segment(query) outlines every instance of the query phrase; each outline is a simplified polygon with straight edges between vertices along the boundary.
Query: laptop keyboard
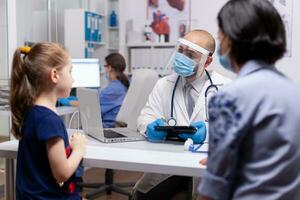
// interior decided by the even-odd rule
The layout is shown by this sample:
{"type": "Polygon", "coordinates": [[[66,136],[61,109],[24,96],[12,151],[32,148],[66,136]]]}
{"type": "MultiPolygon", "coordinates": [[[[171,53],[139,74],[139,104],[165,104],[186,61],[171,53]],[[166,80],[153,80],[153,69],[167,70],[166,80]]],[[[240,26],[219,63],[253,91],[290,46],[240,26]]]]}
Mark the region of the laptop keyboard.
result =
{"type": "Polygon", "coordinates": [[[104,130],[104,134],[105,138],[122,138],[127,137],[123,135],[116,132],[112,130],[104,130]]]}

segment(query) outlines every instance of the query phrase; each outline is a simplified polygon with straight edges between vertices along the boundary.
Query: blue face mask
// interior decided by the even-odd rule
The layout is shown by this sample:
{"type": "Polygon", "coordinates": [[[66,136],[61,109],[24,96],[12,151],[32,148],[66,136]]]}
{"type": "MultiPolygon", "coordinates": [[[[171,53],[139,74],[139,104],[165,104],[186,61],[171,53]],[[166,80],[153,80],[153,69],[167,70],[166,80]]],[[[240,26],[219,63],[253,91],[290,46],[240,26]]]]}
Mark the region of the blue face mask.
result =
{"type": "Polygon", "coordinates": [[[196,65],[196,62],[192,59],[188,57],[181,53],[177,52],[175,55],[173,62],[173,67],[175,72],[179,75],[183,77],[187,77],[192,75],[194,74],[194,70],[196,65]]]}
{"type": "Polygon", "coordinates": [[[232,66],[228,55],[229,53],[229,52],[225,54],[221,55],[221,47],[219,47],[217,53],[219,57],[219,61],[222,66],[226,69],[230,71],[234,72],[234,70],[232,66]]]}

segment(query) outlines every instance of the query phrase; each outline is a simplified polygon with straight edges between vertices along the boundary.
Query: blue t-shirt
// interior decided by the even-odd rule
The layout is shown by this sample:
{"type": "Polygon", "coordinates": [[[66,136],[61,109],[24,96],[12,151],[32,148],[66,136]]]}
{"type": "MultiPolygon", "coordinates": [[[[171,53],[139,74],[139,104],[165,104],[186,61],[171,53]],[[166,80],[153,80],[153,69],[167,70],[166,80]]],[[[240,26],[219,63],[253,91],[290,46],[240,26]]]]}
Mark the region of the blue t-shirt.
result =
{"type": "Polygon", "coordinates": [[[63,122],[59,116],[54,112],[47,108],[42,106],[33,106],[27,113],[24,120],[21,132],[22,132],[22,138],[19,143],[17,161],[16,193],[17,200],[37,199],[58,200],[76,200],[80,199],[79,192],[76,186],[76,178],[73,174],[68,181],[66,181],[62,187],[59,186],[52,174],[47,154],[46,141],[52,138],[59,137],[64,140],[66,151],[64,152],[69,156],[71,152],[67,133],[63,122]]]}
{"type": "Polygon", "coordinates": [[[115,123],[116,117],[119,111],[123,101],[127,92],[127,88],[118,80],[114,80],[109,83],[108,86],[101,90],[100,95],[100,103],[101,111],[103,126],[105,128],[110,128],[115,127],[115,123]]]}

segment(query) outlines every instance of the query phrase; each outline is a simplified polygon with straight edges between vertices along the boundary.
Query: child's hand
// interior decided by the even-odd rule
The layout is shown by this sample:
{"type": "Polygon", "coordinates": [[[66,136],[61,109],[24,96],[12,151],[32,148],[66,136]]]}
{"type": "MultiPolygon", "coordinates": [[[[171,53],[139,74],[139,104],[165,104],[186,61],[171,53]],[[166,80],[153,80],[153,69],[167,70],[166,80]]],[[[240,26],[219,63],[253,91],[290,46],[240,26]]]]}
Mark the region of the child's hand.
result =
{"type": "Polygon", "coordinates": [[[71,140],[70,145],[72,149],[72,151],[76,151],[80,153],[83,156],[85,152],[87,141],[87,139],[85,135],[81,133],[74,133],[72,136],[71,140]]]}
{"type": "Polygon", "coordinates": [[[199,161],[200,166],[201,165],[206,166],[207,164],[207,158],[205,158],[199,161]]]}

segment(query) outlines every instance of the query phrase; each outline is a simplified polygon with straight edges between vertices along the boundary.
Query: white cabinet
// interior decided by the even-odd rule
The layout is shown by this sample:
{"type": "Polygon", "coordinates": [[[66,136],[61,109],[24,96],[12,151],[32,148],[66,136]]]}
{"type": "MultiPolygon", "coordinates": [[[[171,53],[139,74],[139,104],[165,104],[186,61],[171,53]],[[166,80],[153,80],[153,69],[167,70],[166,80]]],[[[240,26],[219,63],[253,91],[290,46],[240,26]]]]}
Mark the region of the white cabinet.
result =
{"type": "Polygon", "coordinates": [[[137,69],[152,69],[156,70],[159,74],[166,73],[170,73],[168,72],[164,71],[165,67],[171,56],[171,55],[174,50],[175,44],[171,43],[141,43],[139,44],[127,44],[130,70],[129,68],[130,73],[131,72],[137,69]]]}
{"type": "Polygon", "coordinates": [[[65,10],[64,15],[64,43],[70,52],[72,57],[77,58],[81,58],[96,57],[103,60],[106,55],[113,52],[118,52],[120,47],[119,42],[120,44],[119,37],[120,33],[119,28],[120,21],[119,12],[120,12],[119,5],[119,0],[93,0],[95,1],[90,1],[85,5],[85,9],[71,9],[65,10]],[[95,40],[90,38],[98,38],[92,36],[89,38],[90,35],[93,35],[92,30],[95,30],[95,32],[99,31],[100,40],[95,40]],[[110,21],[112,12],[116,13],[115,14],[116,23],[111,24],[110,21]],[[96,19],[92,16],[99,17],[96,19]],[[90,18],[90,14],[92,17],[90,18]]]}
{"type": "Polygon", "coordinates": [[[92,57],[92,54],[97,47],[104,45],[105,35],[103,32],[104,29],[103,20],[105,20],[104,16],[98,13],[87,11],[83,9],[69,9],[64,11],[64,39],[65,45],[68,50],[73,58],[88,58],[92,57]]]}

